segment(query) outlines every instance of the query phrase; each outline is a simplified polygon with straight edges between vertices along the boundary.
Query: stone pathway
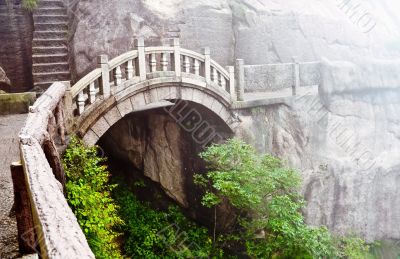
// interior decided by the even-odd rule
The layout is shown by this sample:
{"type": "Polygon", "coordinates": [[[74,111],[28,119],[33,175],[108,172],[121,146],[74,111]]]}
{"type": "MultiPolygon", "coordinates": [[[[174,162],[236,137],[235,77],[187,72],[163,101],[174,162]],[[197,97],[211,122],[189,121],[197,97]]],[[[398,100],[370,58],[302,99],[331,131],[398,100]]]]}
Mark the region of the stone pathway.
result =
{"type": "Polygon", "coordinates": [[[13,203],[13,185],[10,170],[10,166],[11,162],[19,160],[19,153],[17,136],[25,121],[27,114],[20,114],[18,115],[14,115],[0,116],[0,259],[11,258],[15,258],[19,256],[17,238],[17,226],[15,216],[16,215],[10,214],[13,203]]]}

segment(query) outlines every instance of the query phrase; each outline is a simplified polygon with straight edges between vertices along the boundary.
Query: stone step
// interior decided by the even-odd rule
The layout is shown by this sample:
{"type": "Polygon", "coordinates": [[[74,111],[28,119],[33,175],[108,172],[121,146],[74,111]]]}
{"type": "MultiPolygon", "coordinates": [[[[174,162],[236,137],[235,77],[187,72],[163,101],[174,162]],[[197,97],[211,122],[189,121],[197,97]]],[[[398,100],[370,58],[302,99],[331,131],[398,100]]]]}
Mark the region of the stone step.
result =
{"type": "Polygon", "coordinates": [[[59,62],[55,63],[34,63],[32,67],[32,69],[33,73],[37,73],[54,72],[60,72],[67,71],[69,70],[69,66],[68,62],[59,62]]]}
{"type": "Polygon", "coordinates": [[[33,38],[36,39],[45,39],[49,38],[58,39],[58,38],[63,39],[67,39],[68,31],[34,31],[34,35],[33,38]]]}
{"type": "Polygon", "coordinates": [[[67,43],[65,39],[33,39],[32,46],[35,47],[58,47],[67,46],[67,43]]]}
{"type": "Polygon", "coordinates": [[[65,8],[63,1],[51,0],[40,0],[38,3],[38,9],[52,7],[58,7],[65,8]]]}
{"type": "Polygon", "coordinates": [[[34,14],[35,15],[67,15],[67,11],[66,8],[56,7],[42,7],[44,8],[39,8],[35,9],[34,14]]]}
{"type": "Polygon", "coordinates": [[[66,53],[58,54],[46,54],[38,55],[36,54],[32,55],[32,58],[33,64],[46,63],[53,63],[64,62],[68,62],[68,56],[67,51],[66,53]]]}
{"type": "Polygon", "coordinates": [[[37,47],[33,46],[32,49],[32,53],[35,55],[44,55],[61,54],[68,54],[68,49],[66,46],[48,47],[37,47]]]}
{"type": "Polygon", "coordinates": [[[35,31],[63,31],[68,30],[68,24],[63,22],[59,22],[61,23],[34,23],[35,31]]]}
{"type": "Polygon", "coordinates": [[[37,73],[33,73],[33,79],[35,83],[44,82],[64,81],[66,81],[70,80],[70,72],[68,71],[63,71],[59,72],[47,72],[37,73]]]}
{"type": "Polygon", "coordinates": [[[33,15],[34,24],[35,23],[67,23],[68,21],[68,16],[66,15],[33,15]]]}

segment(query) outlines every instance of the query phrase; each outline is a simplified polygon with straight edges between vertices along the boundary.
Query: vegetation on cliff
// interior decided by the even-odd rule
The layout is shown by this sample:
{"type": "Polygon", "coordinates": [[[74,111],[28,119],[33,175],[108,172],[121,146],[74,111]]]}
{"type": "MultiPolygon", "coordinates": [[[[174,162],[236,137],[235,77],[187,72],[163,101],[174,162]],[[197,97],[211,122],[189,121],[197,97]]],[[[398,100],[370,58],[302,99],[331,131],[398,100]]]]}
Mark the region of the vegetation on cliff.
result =
{"type": "Polygon", "coordinates": [[[24,8],[29,9],[27,10],[32,10],[36,8],[38,3],[38,0],[23,0],[22,3],[24,8]]]}
{"type": "Polygon", "coordinates": [[[215,214],[214,220],[218,221],[217,207],[224,203],[235,210],[236,217],[232,226],[227,232],[214,237],[215,247],[227,248],[238,247],[245,247],[245,254],[253,258],[366,258],[369,248],[363,240],[355,237],[337,238],[332,236],[326,227],[313,227],[306,225],[304,218],[301,211],[305,203],[299,192],[301,181],[299,173],[292,169],[284,166],[281,160],[270,155],[258,155],[253,147],[237,139],[230,139],[225,144],[213,145],[199,155],[207,162],[209,171],[206,175],[195,174],[195,183],[204,189],[204,194],[202,198],[202,204],[207,207],[214,208],[215,214]],[[225,242],[229,239],[233,242],[225,242]]]}
{"type": "MultiPolygon", "coordinates": [[[[356,237],[336,238],[324,227],[312,227],[305,224],[301,211],[304,203],[298,191],[301,181],[300,175],[294,170],[285,167],[281,160],[269,155],[260,155],[250,146],[239,140],[233,139],[221,145],[213,145],[199,155],[207,162],[209,171],[203,175],[198,174],[194,176],[195,183],[203,188],[202,205],[214,209],[214,222],[218,221],[217,206],[229,206],[235,213],[233,224],[227,230],[218,232],[214,229],[209,230],[198,225],[184,216],[177,206],[169,206],[167,210],[154,209],[148,204],[139,201],[132,192],[132,187],[119,180],[118,185],[109,183],[110,174],[104,165],[105,159],[98,156],[96,147],[89,148],[84,146],[81,140],[72,138],[63,160],[68,180],[66,185],[68,202],[73,210],[93,252],[97,258],[234,258],[238,257],[255,258],[368,258],[368,247],[363,240],[356,237]]],[[[140,187],[134,184],[133,188],[140,187]]]]}
{"type": "Polygon", "coordinates": [[[67,178],[66,189],[68,202],[74,213],[86,237],[90,247],[97,258],[121,258],[120,249],[117,240],[121,233],[115,230],[124,223],[118,215],[118,206],[112,198],[110,193],[116,186],[109,184],[109,173],[103,163],[105,159],[98,156],[96,147],[85,147],[82,142],[77,138],[73,137],[65,153],[63,162],[67,178]]]}

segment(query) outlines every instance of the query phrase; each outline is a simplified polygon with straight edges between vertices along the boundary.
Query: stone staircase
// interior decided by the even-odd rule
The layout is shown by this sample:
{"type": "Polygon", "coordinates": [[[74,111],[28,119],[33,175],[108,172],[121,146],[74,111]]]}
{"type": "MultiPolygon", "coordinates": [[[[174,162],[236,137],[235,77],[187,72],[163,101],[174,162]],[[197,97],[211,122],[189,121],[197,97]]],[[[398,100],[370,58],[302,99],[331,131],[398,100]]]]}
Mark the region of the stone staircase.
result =
{"type": "Polygon", "coordinates": [[[67,10],[62,0],[40,0],[37,9],[33,12],[34,30],[32,49],[32,59],[33,65],[32,69],[33,73],[34,89],[39,92],[43,92],[45,90],[55,81],[70,81],[70,72],[68,60],[68,21],[67,10]]]}

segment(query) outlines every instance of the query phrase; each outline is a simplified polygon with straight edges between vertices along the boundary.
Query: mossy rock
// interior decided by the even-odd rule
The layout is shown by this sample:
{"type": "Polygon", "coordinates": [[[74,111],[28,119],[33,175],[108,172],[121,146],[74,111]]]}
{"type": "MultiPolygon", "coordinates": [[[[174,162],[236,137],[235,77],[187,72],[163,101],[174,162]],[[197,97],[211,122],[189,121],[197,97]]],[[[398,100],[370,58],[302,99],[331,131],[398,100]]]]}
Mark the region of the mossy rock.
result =
{"type": "Polygon", "coordinates": [[[29,110],[29,106],[33,105],[36,99],[36,93],[32,92],[27,92],[25,93],[0,93],[0,115],[16,114],[27,113],[29,110]]]}

